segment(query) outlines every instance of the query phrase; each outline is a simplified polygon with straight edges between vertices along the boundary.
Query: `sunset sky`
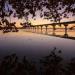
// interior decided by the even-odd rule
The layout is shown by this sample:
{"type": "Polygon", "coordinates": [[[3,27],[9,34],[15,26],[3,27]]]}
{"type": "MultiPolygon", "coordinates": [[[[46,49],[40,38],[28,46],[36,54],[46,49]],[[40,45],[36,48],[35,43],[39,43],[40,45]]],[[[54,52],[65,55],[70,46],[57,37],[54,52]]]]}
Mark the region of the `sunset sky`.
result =
{"type": "MultiPolygon", "coordinates": [[[[29,23],[30,21],[32,25],[36,25],[45,24],[53,23],[51,21],[46,19],[40,18],[39,14],[40,16],[40,12],[38,11],[37,10],[35,18],[37,19],[35,20],[32,18],[31,17],[33,16],[29,15],[29,23]]],[[[21,19],[15,18],[12,17],[13,13],[10,18],[9,16],[8,18],[9,22],[11,18],[11,22],[16,22],[16,26],[19,27],[21,26],[20,23],[24,23],[25,21],[25,19],[21,19]]],[[[71,17],[66,19],[64,17],[61,21],[61,22],[70,21],[74,21],[75,20],[75,16],[73,17],[71,13],[67,16],[71,17]]],[[[10,9],[8,10],[13,10],[15,14],[15,11],[12,7],[12,6],[8,4],[8,0],[5,4],[5,12],[9,11],[7,10],[10,9]]],[[[47,11],[47,9],[45,7],[43,11],[47,11]]],[[[61,10],[60,12],[62,12],[61,10]]]]}
{"type": "MultiPolygon", "coordinates": [[[[33,24],[31,25],[35,25],[46,24],[53,23],[49,20],[44,19],[40,18],[35,19],[37,20],[31,19],[30,18],[30,22],[33,24]]],[[[16,22],[16,26],[20,27],[21,26],[20,23],[26,21],[24,19],[12,19],[13,22],[15,20],[16,22]]],[[[62,19],[63,23],[65,21],[66,22],[67,21],[71,21],[75,20],[75,17],[72,17],[68,19],[62,19]]]]}

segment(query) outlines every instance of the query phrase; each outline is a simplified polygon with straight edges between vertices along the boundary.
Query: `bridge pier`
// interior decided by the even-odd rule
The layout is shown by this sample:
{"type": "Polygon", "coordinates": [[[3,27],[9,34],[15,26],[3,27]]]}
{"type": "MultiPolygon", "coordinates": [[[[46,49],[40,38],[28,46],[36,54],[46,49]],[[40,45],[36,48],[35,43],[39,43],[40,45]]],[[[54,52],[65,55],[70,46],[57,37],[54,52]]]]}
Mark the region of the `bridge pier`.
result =
{"type": "Polygon", "coordinates": [[[32,33],[33,31],[34,33],[35,28],[33,25],[32,33]]]}
{"type": "Polygon", "coordinates": [[[28,27],[30,33],[31,30],[31,27],[28,27]]]}
{"type": "Polygon", "coordinates": [[[42,30],[43,26],[41,24],[40,28],[41,26],[41,32],[42,34],[42,30]]]}
{"type": "Polygon", "coordinates": [[[31,25],[30,30],[32,33],[33,28],[31,25]]]}
{"type": "Polygon", "coordinates": [[[47,28],[48,26],[46,24],[45,28],[46,26],[46,30],[45,34],[49,34],[47,32],[47,28]]]}
{"type": "Polygon", "coordinates": [[[64,24],[65,28],[65,32],[64,37],[68,37],[68,33],[67,28],[68,24],[64,24]]]}
{"type": "MultiPolygon", "coordinates": [[[[40,28],[40,32],[43,33],[43,26],[45,26],[45,34],[48,34],[48,27],[49,25],[52,26],[52,35],[65,38],[72,38],[68,36],[68,25],[73,24],[75,24],[75,21],[70,21],[72,22],[67,22],[55,23],[48,24],[36,25],[32,25],[32,31],[30,28],[31,31],[36,33],[36,30],[38,32],[40,28]],[[60,26],[63,25],[64,27],[64,36],[59,35],[61,34],[57,35],[56,35],[55,29],[56,31],[56,25],[60,26]]],[[[74,25],[74,27],[75,27],[75,26],[74,25]]],[[[72,28],[71,27],[71,29],[72,29],[72,28]]],[[[75,38],[74,37],[74,39],[75,39],[75,38]]]]}
{"type": "Polygon", "coordinates": [[[54,24],[53,27],[53,31],[52,35],[55,35],[55,31],[56,29],[54,24]]]}
{"type": "Polygon", "coordinates": [[[39,30],[39,26],[37,26],[37,34],[39,30]]]}
{"type": "Polygon", "coordinates": [[[34,28],[34,32],[36,32],[36,25],[34,28]]]}

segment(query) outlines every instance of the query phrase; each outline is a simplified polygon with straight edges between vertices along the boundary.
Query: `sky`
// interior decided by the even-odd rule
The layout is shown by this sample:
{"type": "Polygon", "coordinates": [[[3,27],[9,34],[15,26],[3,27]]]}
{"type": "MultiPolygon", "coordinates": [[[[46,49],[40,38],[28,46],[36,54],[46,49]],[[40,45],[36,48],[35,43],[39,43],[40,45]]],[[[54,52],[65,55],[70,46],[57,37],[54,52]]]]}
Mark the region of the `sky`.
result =
{"type": "MultiPolygon", "coordinates": [[[[11,19],[11,22],[16,22],[16,26],[19,27],[21,27],[20,23],[24,23],[25,21],[24,17],[23,19],[14,18],[12,17],[15,12],[16,11],[12,8],[11,4],[10,6],[8,2],[6,2],[5,5],[5,12],[8,12],[8,8],[9,10],[13,10],[14,11],[12,15],[9,17],[8,18],[6,17],[10,22],[11,19]]],[[[33,16],[29,15],[29,23],[30,21],[32,25],[37,25],[44,24],[48,24],[53,23],[51,21],[46,19],[40,18],[39,14],[40,16],[40,12],[38,10],[36,13],[37,16],[35,18],[37,19],[35,20],[32,18],[31,17],[33,16]]],[[[60,21],[62,22],[71,21],[75,21],[75,16],[73,17],[70,12],[69,17],[71,18],[66,19],[68,18],[64,18],[60,21]]],[[[45,8],[44,11],[47,11],[45,8]]]]}
{"type": "MultiPolygon", "coordinates": [[[[43,19],[39,17],[40,18],[35,19],[37,20],[31,19],[28,21],[31,22],[32,25],[37,25],[44,24],[48,24],[53,23],[49,20],[45,19],[43,19]]],[[[17,19],[19,18],[13,19],[13,18],[11,19],[16,21],[16,26],[20,27],[21,25],[20,24],[21,22],[25,22],[25,20],[23,19],[17,19]]],[[[61,22],[74,21],[75,21],[75,17],[71,17],[67,19],[62,19],[61,22]]]]}

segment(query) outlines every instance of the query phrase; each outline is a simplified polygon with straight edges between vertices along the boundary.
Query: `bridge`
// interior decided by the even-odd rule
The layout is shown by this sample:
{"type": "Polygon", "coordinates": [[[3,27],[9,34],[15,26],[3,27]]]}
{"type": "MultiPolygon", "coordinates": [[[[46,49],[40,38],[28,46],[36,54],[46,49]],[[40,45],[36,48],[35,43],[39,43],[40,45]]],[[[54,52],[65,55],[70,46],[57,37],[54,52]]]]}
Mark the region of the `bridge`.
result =
{"type": "MultiPolygon", "coordinates": [[[[40,33],[43,34],[43,29],[45,29],[45,35],[47,35],[59,37],[63,38],[74,39],[75,41],[75,37],[69,36],[68,33],[68,29],[70,30],[73,30],[75,27],[75,25],[72,24],[75,24],[75,21],[68,21],[70,22],[65,22],[55,23],[45,24],[35,25],[31,25],[28,29],[27,27],[28,31],[36,33],[38,33],[37,31],[40,29],[42,31],[40,33]],[[55,33],[58,28],[56,28],[56,26],[60,26],[61,27],[63,25],[64,26],[63,30],[64,28],[64,35],[62,36],[60,35],[56,35],[55,33]],[[51,30],[52,28],[52,34],[48,34],[48,29],[51,29],[47,27],[52,26],[51,30]],[[71,26],[72,27],[67,28],[69,27],[67,26],[71,26]],[[72,26],[72,25],[73,25],[74,26],[72,26]],[[44,27],[46,28],[43,28],[44,27]]],[[[63,28],[61,28],[59,28],[61,29],[63,28]]]]}

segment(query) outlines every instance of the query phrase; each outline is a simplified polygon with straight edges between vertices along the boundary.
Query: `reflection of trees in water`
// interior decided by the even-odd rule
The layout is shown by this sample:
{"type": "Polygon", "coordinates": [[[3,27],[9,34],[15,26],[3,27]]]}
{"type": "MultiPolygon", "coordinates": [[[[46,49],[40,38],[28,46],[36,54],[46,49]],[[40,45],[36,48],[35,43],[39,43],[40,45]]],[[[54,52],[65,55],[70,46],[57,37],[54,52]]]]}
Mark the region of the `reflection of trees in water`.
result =
{"type": "Polygon", "coordinates": [[[62,58],[61,53],[62,53],[60,49],[58,52],[56,48],[54,48],[50,53],[48,56],[43,57],[40,61],[40,65],[39,74],[36,66],[37,65],[31,62],[27,59],[26,58],[24,55],[24,59],[23,57],[22,61],[18,59],[19,58],[15,55],[17,54],[13,54],[5,57],[4,58],[1,62],[0,60],[0,74],[3,75],[75,75],[75,58],[72,58],[68,63],[64,63],[64,59],[62,58]]]}

